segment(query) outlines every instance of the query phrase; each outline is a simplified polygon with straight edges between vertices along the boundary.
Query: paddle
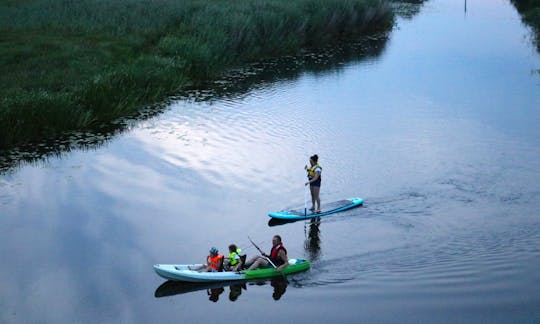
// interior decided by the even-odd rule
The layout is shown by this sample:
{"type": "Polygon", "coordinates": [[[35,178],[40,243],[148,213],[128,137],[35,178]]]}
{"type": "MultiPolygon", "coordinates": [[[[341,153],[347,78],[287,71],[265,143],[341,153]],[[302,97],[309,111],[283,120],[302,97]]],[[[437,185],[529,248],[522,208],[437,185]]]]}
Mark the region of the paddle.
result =
{"type": "Polygon", "coordinates": [[[304,212],[305,210],[304,216],[307,217],[307,186],[304,186],[305,190],[304,191],[304,212]]]}
{"type": "Polygon", "coordinates": [[[249,240],[261,254],[274,268],[277,268],[273,262],[266,256],[265,257],[265,253],[253,242],[249,236],[248,237],[249,240]]]}

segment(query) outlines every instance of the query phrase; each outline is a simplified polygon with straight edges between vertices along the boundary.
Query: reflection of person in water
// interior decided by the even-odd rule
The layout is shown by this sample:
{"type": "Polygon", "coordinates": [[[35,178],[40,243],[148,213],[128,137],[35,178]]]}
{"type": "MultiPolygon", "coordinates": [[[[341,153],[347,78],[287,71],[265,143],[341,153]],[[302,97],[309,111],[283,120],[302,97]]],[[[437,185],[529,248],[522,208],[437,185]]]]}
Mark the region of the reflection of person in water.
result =
{"type": "Polygon", "coordinates": [[[274,300],[278,301],[281,297],[286,291],[287,285],[288,285],[288,281],[284,278],[276,278],[271,280],[271,285],[274,289],[272,296],[274,300]]]}
{"type": "MultiPolygon", "coordinates": [[[[216,302],[219,300],[219,296],[224,292],[228,285],[225,282],[221,287],[219,283],[201,283],[183,282],[167,281],[158,287],[154,295],[157,298],[182,294],[191,293],[197,291],[206,290],[208,298],[211,302],[216,302]]],[[[255,281],[250,281],[239,283],[230,284],[229,300],[234,303],[242,293],[242,290],[247,290],[247,285],[252,285],[261,286],[265,293],[270,289],[268,286],[268,280],[259,280],[255,281]]],[[[272,298],[276,301],[280,299],[285,292],[288,285],[288,280],[284,277],[277,277],[270,280],[270,285],[273,289],[272,294],[272,298]]]]}
{"type": "Polygon", "coordinates": [[[236,301],[241,294],[243,289],[247,290],[245,283],[244,284],[232,285],[230,287],[229,300],[233,302],[236,301]]]}
{"type": "Polygon", "coordinates": [[[210,300],[214,302],[217,302],[219,299],[219,295],[224,292],[224,288],[222,287],[218,287],[220,288],[216,288],[207,290],[207,294],[210,296],[209,299],[210,300]]]}
{"type": "Polygon", "coordinates": [[[315,260],[319,257],[320,253],[320,238],[319,236],[320,232],[319,228],[320,222],[320,217],[311,218],[310,222],[308,236],[305,241],[304,246],[310,257],[310,260],[315,260]]]}

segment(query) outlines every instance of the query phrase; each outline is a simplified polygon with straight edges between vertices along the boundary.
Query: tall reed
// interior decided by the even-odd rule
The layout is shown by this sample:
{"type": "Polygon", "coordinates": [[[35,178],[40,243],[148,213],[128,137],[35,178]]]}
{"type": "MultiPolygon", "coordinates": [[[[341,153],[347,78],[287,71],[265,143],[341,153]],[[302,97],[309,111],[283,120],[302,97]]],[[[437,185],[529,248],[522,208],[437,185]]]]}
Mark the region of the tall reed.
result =
{"type": "Polygon", "coordinates": [[[295,53],[302,48],[321,46],[391,26],[394,17],[385,0],[211,0],[115,0],[26,0],[20,1],[0,0],[0,120],[0,149],[26,142],[57,136],[66,130],[87,129],[97,124],[135,113],[144,105],[177,93],[186,85],[214,78],[227,69],[254,60],[295,53]]]}

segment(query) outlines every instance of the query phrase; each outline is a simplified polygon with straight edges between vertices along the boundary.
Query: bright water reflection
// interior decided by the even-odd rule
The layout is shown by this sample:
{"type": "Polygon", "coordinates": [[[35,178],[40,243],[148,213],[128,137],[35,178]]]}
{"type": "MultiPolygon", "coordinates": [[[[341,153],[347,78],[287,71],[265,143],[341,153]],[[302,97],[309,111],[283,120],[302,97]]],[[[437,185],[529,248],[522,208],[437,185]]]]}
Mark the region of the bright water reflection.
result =
{"type": "Polygon", "coordinates": [[[261,77],[261,82],[210,100],[183,100],[173,103],[164,114],[143,122],[129,132],[91,151],[75,151],[68,155],[21,167],[0,177],[0,254],[5,257],[0,286],[0,322],[112,322],[203,321],[211,311],[227,320],[251,321],[255,313],[266,321],[438,322],[533,322],[540,318],[538,289],[540,260],[540,172],[537,165],[540,160],[540,79],[530,72],[540,67],[540,58],[530,43],[513,7],[505,1],[470,1],[466,15],[460,2],[440,0],[427,2],[416,17],[399,21],[386,46],[378,46],[375,55],[336,64],[323,71],[296,70],[282,78],[261,77]],[[153,263],[201,263],[211,245],[224,250],[233,241],[251,255],[256,253],[247,240],[248,233],[267,251],[274,233],[281,233],[290,256],[310,258],[313,269],[289,278],[287,289],[276,304],[269,285],[245,291],[233,304],[222,294],[216,303],[209,303],[204,291],[154,298],[164,281],[152,272],[153,263]],[[269,227],[267,211],[304,204],[304,164],[312,153],[319,153],[324,170],[322,199],[328,201],[356,195],[366,199],[365,206],[333,217],[269,227]]]}

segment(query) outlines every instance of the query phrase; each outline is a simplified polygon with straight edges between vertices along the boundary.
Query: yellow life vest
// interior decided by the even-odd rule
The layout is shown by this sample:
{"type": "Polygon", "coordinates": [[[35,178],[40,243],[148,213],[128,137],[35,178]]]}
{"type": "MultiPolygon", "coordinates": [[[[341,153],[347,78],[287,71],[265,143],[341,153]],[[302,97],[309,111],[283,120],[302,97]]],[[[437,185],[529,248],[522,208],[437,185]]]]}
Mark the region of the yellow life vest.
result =
{"type": "Polygon", "coordinates": [[[320,173],[322,171],[322,167],[317,163],[315,165],[308,168],[307,170],[308,174],[308,178],[310,179],[314,177],[315,175],[315,171],[318,167],[320,173]]]}
{"type": "Polygon", "coordinates": [[[240,248],[237,248],[237,250],[229,254],[230,264],[232,266],[236,265],[238,262],[239,261],[235,258],[237,255],[240,256],[241,250],[240,248]]]}

